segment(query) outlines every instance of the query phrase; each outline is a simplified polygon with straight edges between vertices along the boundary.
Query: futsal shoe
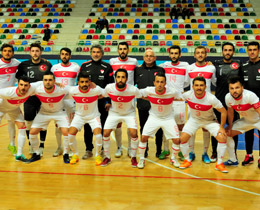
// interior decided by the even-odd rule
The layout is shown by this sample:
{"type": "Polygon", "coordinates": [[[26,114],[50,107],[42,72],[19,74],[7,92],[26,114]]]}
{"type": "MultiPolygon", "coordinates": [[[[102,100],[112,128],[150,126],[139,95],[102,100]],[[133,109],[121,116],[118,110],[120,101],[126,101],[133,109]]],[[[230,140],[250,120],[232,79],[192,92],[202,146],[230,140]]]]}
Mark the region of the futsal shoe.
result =
{"type": "Polygon", "coordinates": [[[41,158],[40,154],[33,153],[31,158],[26,161],[26,163],[29,163],[37,161],[41,159],[41,158]]]}
{"type": "Polygon", "coordinates": [[[138,165],[137,163],[137,167],[140,169],[143,169],[145,166],[145,160],[144,159],[140,159],[138,165]]]}
{"type": "Polygon", "coordinates": [[[247,164],[252,164],[254,161],[253,155],[250,157],[248,153],[245,157],[244,161],[242,162],[242,166],[249,165],[247,164]]]}
{"type": "Polygon", "coordinates": [[[95,157],[96,166],[100,166],[102,162],[103,158],[99,155],[95,157]]]}
{"type": "Polygon", "coordinates": [[[111,163],[111,159],[106,157],[103,161],[102,160],[101,166],[104,167],[111,163]]]}
{"type": "Polygon", "coordinates": [[[16,156],[16,161],[27,162],[28,160],[28,158],[27,160],[23,154],[19,155],[21,156],[16,156]]]}
{"type": "Polygon", "coordinates": [[[179,157],[181,161],[184,161],[185,159],[182,152],[180,151],[178,154],[179,157]]]}
{"type": "Polygon", "coordinates": [[[180,164],[177,159],[173,158],[175,159],[170,159],[170,165],[171,163],[174,167],[179,168],[180,166],[180,164]]]}
{"type": "Polygon", "coordinates": [[[202,156],[202,161],[207,164],[211,163],[211,162],[207,153],[204,153],[202,156]]]}
{"type": "Polygon", "coordinates": [[[76,164],[79,160],[79,159],[78,155],[74,154],[71,159],[70,162],[71,165],[76,164]]]}
{"type": "Polygon", "coordinates": [[[223,163],[219,163],[221,164],[217,164],[215,168],[217,170],[223,173],[228,173],[228,171],[225,167],[223,163]]]}
{"type": "Polygon", "coordinates": [[[68,154],[67,153],[63,155],[64,164],[65,163],[67,164],[70,163],[70,159],[68,154]]]}
{"type": "Polygon", "coordinates": [[[189,167],[191,167],[192,164],[191,161],[189,161],[185,159],[183,163],[178,167],[181,169],[185,169],[189,167]]]}
{"type": "Polygon", "coordinates": [[[136,168],[138,164],[137,161],[136,157],[132,157],[131,160],[131,166],[134,168],[136,168]]]}
{"type": "Polygon", "coordinates": [[[159,159],[162,160],[166,158],[166,157],[170,155],[170,151],[167,151],[165,150],[160,154],[159,159]]]}
{"type": "Polygon", "coordinates": [[[86,160],[87,159],[93,156],[93,155],[92,151],[87,150],[85,154],[83,155],[82,159],[86,160]]]}
{"type": "Polygon", "coordinates": [[[16,156],[17,152],[17,150],[16,146],[11,146],[9,143],[8,148],[8,150],[13,154],[11,155],[16,156]]]}
{"type": "Polygon", "coordinates": [[[117,158],[120,158],[123,154],[122,148],[120,147],[119,146],[115,154],[116,159],[117,158]]]}
{"type": "Polygon", "coordinates": [[[211,158],[210,156],[210,161],[213,163],[217,161],[217,153],[212,153],[211,158]]]}
{"type": "Polygon", "coordinates": [[[196,157],[194,152],[190,152],[189,155],[189,159],[192,161],[194,161],[196,157]]]}
{"type": "Polygon", "coordinates": [[[57,157],[63,154],[63,149],[60,147],[58,147],[56,151],[53,153],[53,157],[57,157]]]}
{"type": "Polygon", "coordinates": [[[238,161],[232,162],[234,161],[228,160],[222,163],[226,166],[238,166],[239,165],[238,161]]]}

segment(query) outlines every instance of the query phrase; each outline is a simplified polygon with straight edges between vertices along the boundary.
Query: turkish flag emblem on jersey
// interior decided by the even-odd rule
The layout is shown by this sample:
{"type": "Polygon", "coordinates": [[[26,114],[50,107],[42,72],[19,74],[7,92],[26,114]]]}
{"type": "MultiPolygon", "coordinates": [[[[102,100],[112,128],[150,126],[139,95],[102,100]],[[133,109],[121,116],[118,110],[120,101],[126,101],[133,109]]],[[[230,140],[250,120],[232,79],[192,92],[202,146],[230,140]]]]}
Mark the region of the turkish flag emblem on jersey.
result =
{"type": "Polygon", "coordinates": [[[237,68],[238,70],[239,65],[237,63],[233,63],[232,62],[231,67],[236,70],[237,68]]]}
{"type": "Polygon", "coordinates": [[[40,70],[42,71],[46,71],[47,68],[46,65],[42,64],[41,66],[40,64],[40,70]]]}
{"type": "Polygon", "coordinates": [[[100,71],[103,75],[104,71],[102,68],[100,71]]]}
{"type": "Polygon", "coordinates": [[[156,76],[158,72],[156,72],[155,71],[154,76],[156,76]]]}

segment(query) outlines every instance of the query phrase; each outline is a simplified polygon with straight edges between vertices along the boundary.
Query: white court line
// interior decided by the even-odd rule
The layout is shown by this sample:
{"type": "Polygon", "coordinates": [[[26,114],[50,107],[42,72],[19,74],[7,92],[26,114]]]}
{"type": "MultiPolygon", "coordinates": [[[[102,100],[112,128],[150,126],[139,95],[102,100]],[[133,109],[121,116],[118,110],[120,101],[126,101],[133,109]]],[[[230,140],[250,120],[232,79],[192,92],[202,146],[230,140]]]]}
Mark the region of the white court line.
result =
{"type": "MultiPolygon", "coordinates": [[[[146,158],[144,159],[154,164],[159,166],[170,170],[187,176],[191,177],[208,182],[214,184],[224,187],[239,191],[250,194],[258,196],[260,196],[260,194],[258,193],[253,192],[249,191],[234,187],[224,184],[219,183],[211,180],[206,179],[190,174],[184,172],[161,164],[153,161],[149,159],[146,158]]],[[[116,141],[115,138],[114,132],[113,133],[112,131],[111,136],[114,141],[116,141]]],[[[127,148],[123,146],[121,147],[125,150],[127,150],[127,148]]]]}

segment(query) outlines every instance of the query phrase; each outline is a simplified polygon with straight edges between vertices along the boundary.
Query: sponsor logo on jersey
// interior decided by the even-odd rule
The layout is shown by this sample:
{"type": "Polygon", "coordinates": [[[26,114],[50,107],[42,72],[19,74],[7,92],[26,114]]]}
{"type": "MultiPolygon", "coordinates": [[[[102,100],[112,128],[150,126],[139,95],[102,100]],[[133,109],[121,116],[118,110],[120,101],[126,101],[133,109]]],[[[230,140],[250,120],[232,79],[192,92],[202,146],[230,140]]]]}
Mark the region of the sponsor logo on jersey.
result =
{"type": "Polygon", "coordinates": [[[39,65],[41,66],[39,67],[41,71],[46,71],[47,67],[45,64],[41,64],[43,65],[39,65]]]}
{"type": "Polygon", "coordinates": [[[239,65],[236,63],[232,63],[231,66],[231,68],[235,69],[235,70],[239,68],[239,65]]]}

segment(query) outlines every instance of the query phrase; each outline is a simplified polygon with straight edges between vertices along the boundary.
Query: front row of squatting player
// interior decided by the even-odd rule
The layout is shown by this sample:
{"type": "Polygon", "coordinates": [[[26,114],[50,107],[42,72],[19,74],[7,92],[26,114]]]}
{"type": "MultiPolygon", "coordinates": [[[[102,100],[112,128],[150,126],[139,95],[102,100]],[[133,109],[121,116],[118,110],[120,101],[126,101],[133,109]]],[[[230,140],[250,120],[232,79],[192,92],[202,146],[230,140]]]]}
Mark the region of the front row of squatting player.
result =
{"type": "MultiPolygon", "coordinates": [[[[140,90],[130,84],[127,84],[128,74],[125,69],[119,69],[115,74],[116,83],[109,84],[103,89],[91,86],[89,74],[82,72],[78,75],[78,86],[72,87],[61,88],[55,85],[55,76],[51,73],[44,74],[42,82],[33,83],[29,84],[29,79],[23,76],[19,78],[18,87],[7,88],[0,91],[0,97],[3,98],[0,106],[1,118],[6,112],[19,129],[18,136],[18,150],[19,154],[16,159],[26,162],[33,162],[40,159],[39,145],[37,135],[42,129],[46,129],[50,120],[55,120],[64,137],[64,163],[78,163],[78,154],[75,136],[82,126],[86,123],[90,124],[96,139],[96,165],[107,166],[111,161],[109,152],[110,144],[109,138],[111,131],[117,127],[118,123],[125,121],[129,129],[131,148],[131,165],[134,167],[143,168],[145,163],[144,159],[148,138],[154,135],[159,128],[163,128],[166,139],[172,139],[173,143],[172,145],[173,153],[170,161],[175,167],[186,168],[192,164],[188,154],[189,146],[187,143],[199,127],[202,127],[209,131],[219,142],[217,149],[219,155],[216,169],[226,173],[227,171],[222,163],[227,141],[228,150],[230,158],[229,162],[233,163],[237,161],[234,149],[234,144],[231,137],[239,134],[254,127],[259,128],[255,123],[259,121],[258,104],[259,99],[250,91],[243,91],[242,83],[239,78],[230,78],[229,83],[230,95],[226,97],[226,102],[228,109],[229,123],[229,127],[224,130],[224,126],[227,114],[225,109],[216,97],[205,91],[208,84],[208,80],[201,77],[195,77],[192,84],[193,90],[187,92],[182,95],[178,90],[171,86],[167,80],[167,88],[165,87],[168,70],[166,63],[164,67],[166,75],[159,73],[154,77],[154,87],[150,87],[140,90]],[[19,106],[27,100],[30,95],[36,95],[40,100],[42,104],[40,111],[33,122],[30,132],[30,140],[34,153],[28,161],[22,154],[22,150],[25,140],[25,126],[19,106]],[[150,101],[151,105],[150,115],[144,127],[139,145],[140,160],[137,164],[136,155],[136,151],[138,146],[137,127],[135,112],[135,108],[132,103],[135,98],[142,98],[150,101]],[[178,127],[174,120],[172,108],[173,101],[182,101],[186,100],[190,108],[190,116],[182,131],[180,138],[178,127]],[[97,99],[102,97],[110,97],[112,102],[112,106],[109,111],[109,116],[105,123],[102,142],[101,128],[98,109],[97,111],[97,99]],[[63,109],[64,105],[64,99],[69,99],[72,98],[77,104],[76,113],[69,127],[69,121],[67,116],[63,109]],[[239,122],[235,122],[232,129],[234,109],[240,113],[242,117],[239,122]],[[214,121],[215,117],[213,113],[213,107],[221,113],[220,125],[214,121]],[[185,158],[183,163],[179,164],[176,158],[176,154],[181,150],[185,158]],[[74,154],[70,161],[68,154],[70,147],[74,154]],[[105,158],[101,158],[101,150],[103,144],[105,158]],[[240,100],[230,100],[235,98],[240,100]]],[[[153,55],[148,55],[150,52],[143,57],[147,64],[149,62],[145,59],[151,59],[153,55]]],[[[202,48],[198,48],[197,52],[205,50],[202,48]]],[[[196,59],[200,59],[199,55],[196,59]]]]}

